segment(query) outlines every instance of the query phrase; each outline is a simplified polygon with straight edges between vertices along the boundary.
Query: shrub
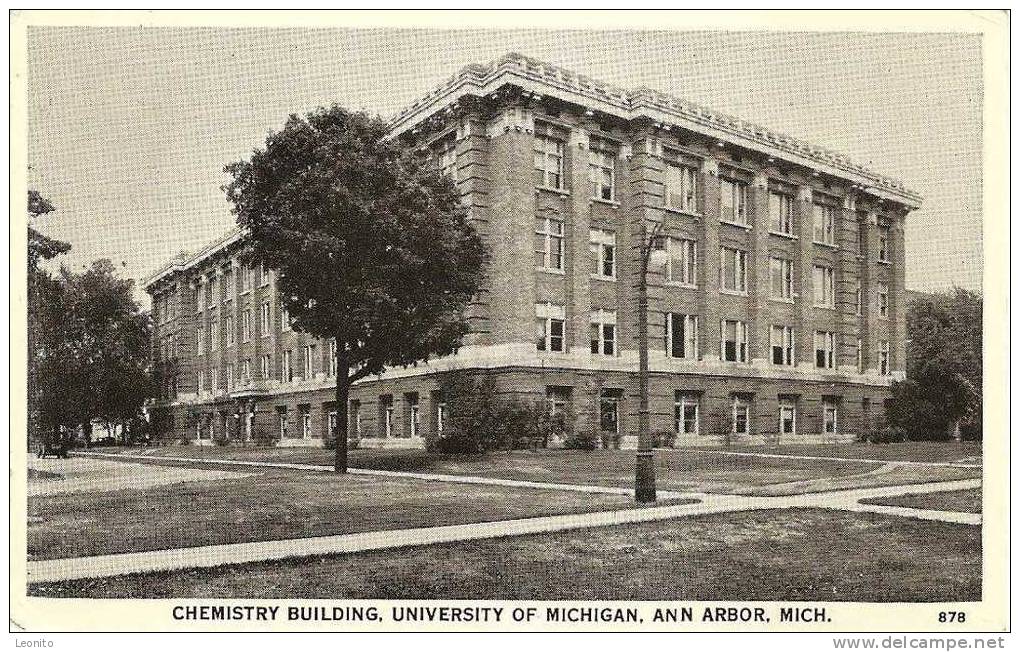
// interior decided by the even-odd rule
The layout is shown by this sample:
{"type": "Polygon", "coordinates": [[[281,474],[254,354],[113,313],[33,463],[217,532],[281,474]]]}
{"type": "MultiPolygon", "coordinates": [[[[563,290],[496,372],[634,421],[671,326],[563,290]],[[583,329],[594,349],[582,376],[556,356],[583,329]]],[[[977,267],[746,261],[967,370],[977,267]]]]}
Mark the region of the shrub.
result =
{"type": "Polygon", "coordinates": [[[277,439],[273,435],[269,434],[264,427],[255,426],[253,429],[252,438],[256,445],[261,446],[275,446],[277,439]]]}
{"type": "Polygon", "coordinates": [[[891,427],[887,427],[880,429],[873,429],[866,432],[858,438],[867,443],[878,444],[899,443],[907,440],[903,432],[891,427]]]}
{"type": "Polygon", "coordinates": [[[675,430],[669,429],[665,429],[655,432],[653,435],[653,446],[659,448],[674,448],[678,438],[678,434],[675,430]]]}
{"type": "Polygon", "coordinates": [[[563,438],[563,447],[568,449],[581,450],[594,450],[598,448],[601,441],[601,434],[593,430],[587,431],[573,431],[563,438]]]}

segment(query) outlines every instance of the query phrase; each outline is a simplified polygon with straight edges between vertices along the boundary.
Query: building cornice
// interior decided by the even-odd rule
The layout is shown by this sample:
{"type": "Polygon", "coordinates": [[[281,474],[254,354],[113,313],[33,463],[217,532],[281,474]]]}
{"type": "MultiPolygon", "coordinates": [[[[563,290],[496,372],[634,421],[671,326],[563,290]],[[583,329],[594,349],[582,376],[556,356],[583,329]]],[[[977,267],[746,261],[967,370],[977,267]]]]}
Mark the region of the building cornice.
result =
{"type": "Polygon", "coordinates": [[[628,121],[646,119],[663,128],[677,127],[729,143],[851,182],[862,192],[900,203],[912,209],[920,207],[922,198],[897,180],[870,170],[839,153],[661,92],[645,88],[626,90],[514,52],[488,64],[473,64],[465,67],[455,76],[399,113],[390,121],[391,135],[396,136],[411,130],[431,116],[450,107],[466,96],[481,98],[493,95],[505,86],[515,86],[537,98],[549,96],[628,121]]]}
{"type": "Polygon", "coordinates": [[[148,291],[178,274],[192,268],[243,239],[244,233],[240,227],[236,227],[190,256],[180,257],[168,263],[143,281],[143,288],[148,291]]]}

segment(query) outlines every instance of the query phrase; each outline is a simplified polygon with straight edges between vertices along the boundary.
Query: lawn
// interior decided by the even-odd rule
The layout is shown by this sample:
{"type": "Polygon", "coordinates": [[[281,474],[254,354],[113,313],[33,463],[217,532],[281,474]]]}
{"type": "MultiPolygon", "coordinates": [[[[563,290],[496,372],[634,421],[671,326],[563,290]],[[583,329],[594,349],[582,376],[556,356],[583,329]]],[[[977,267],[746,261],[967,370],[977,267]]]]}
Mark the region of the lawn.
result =
{"type": "Polygon", "coordinates": [[[47,559],[251,541],[258,541],[390,529],[435,526],[633,507],[631,497],[461,484],[269,469],[242,478],[192,482],[143,488],[30,497],[28,504],[28,559],[47,559]]]}
{"type": "Polygon", "coordinates": [[[513,599],[542,600],[738,600],[928,602],[981,600],[981,528],[880,515],[813,509],[728,513],[652,523],[355,554],[36,585],[29,586],[29,595],[57,597],[120,598],[513,599]],[[938,555],[921,554],[918,541],[939,541],[938,555]]]}
{"type": "Polygon", "coordinates": [[[981,489],[970,489],[957,491],[917,494],[911,494],[899,496],[879,498],[862,501],[867,504],[872,504],[909,507],[913,508],[972,513],[982,513],[982,496],[981,489]]]}
{"type": "MultiPolygon", "coordinates": [[[[624,487],[634,486],[635,451],[607,450],[586,451],[556,450],[498,452],[487,455],[430,455],[421,450],[407,449],[361,449],[351,451],[350,466],[358,468],[451,474],[546,482],[624,487]]],[[[764,485],[837,476],[858,475],[879,467],[870,463],[733,456],[694,450],[661,450],[656,452],[658,488],[666,490],[742,493],[764,485]]],[[[319,448],[258,448],[226,447],[216,448],[176,446],[145,449],[120,449],[135,454],[144,454],[155,459],[168,456],[317,464],[331,464],[333,452],[319,448]]]]}
{"type": "Polygon", "coordinates": [[[812,456],[893,461],[938,462],[956,462],[966,460],[970,463],[981,463],[982,453],[981,442],[943,442],[920,441],[886,444],[851,443],[847,444],[758,446],[733,446],[718,450],[725,450],[737,452],[751,452],[797,456],[812,456]]]}

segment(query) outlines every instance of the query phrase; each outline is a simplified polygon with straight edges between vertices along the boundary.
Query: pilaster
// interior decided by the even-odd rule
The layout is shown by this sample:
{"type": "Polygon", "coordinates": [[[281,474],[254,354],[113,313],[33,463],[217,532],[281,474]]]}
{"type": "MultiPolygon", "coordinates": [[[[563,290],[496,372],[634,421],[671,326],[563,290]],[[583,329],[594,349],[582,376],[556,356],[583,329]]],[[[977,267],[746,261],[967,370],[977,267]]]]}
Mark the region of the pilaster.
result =
{"type": "Polygon", "coordinates": [[[720,325],[719,294],[720,274],[719,225],[720,205],[720,184],[718,176],[718,163],[713,159],[704,159],[702,166],[700,180],[701,204],[703,211],[701,226],[698,273],[699,277],[702,322],[699,326],[701,358],[707,361],[719,361],[720,325]]]}

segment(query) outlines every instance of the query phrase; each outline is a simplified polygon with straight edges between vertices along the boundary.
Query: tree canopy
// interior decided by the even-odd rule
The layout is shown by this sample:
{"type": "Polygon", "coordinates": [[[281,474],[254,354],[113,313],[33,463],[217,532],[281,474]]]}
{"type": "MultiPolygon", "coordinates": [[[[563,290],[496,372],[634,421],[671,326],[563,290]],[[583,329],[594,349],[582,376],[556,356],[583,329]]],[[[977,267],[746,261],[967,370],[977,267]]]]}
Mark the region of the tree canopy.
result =
{"type": "MultiPolygon", "coordinates": [[[[47,237],[29,225],[28,230],[28,264],[30,273],[37,269],[39,261],[51,259],[70,250],[71,244],[47,237]]],[[[29,189],[28,194],[28,214],[32,219],[54,211],[55,207],[37,191],[29,189]]]]}
{"type": "Polygon", "coordinates": [[[269,135],[264,148],[257,149],[248,160],[233,163],[224,168],[233,178],[224,188],[239,222],[249,235],[251,260],[277,271],[278,292],[296,330],[337,342],[338,471],[346,468],[346,406],[349,383],[391,367],[410,364],[455,351],[467,329],[463,310],[478,289],[484,247],[471,225],[453,181],[437,171],[424,152],[388,138],[388,128],[381,119],[333,105],[301,116],[291,115],[282,130],[269,135]]]}

